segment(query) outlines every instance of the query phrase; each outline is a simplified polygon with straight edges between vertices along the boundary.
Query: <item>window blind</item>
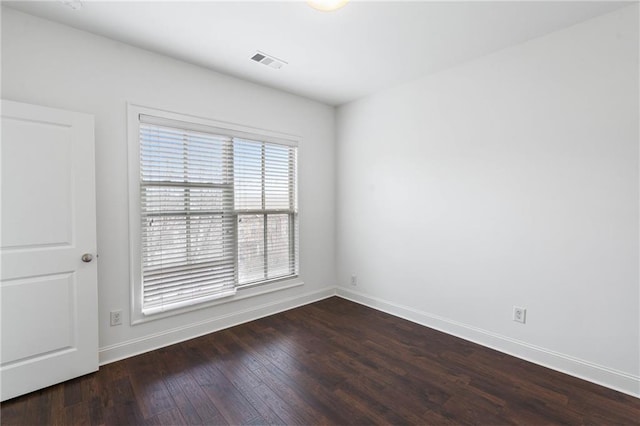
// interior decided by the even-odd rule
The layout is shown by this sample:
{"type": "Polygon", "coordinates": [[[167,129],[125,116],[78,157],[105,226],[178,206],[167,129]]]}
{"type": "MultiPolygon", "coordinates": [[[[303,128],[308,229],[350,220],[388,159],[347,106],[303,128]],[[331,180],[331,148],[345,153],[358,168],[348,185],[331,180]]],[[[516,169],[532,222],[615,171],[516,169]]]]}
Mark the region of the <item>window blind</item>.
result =
{"type": "Polygon", "coordinates": [[[296,147],[235,138],[234,143],[234,172],[235,208],[238,215],[238,279],[240,284],[248,284],[298,274],[297,247],[296,147]]]}
{"type": "Polygon", "coordinates": [[[146,123],[142,115],[140,126],[140,173],[143,305],[143,313],[148,314],[193,304],[235,293],[235,227],[233,180],[233,157],[232,140],[228,137],[146,123]]]}
{"type": "Polygon", "coordinates": [[[237,286],[257,284],[298,274],[297,175],[297,146],[237,137],[215,128],[140,115],[139,137],[140,147],[140,204],[142,264],[142,313],[152,314],[235,294],[237,286]]]}

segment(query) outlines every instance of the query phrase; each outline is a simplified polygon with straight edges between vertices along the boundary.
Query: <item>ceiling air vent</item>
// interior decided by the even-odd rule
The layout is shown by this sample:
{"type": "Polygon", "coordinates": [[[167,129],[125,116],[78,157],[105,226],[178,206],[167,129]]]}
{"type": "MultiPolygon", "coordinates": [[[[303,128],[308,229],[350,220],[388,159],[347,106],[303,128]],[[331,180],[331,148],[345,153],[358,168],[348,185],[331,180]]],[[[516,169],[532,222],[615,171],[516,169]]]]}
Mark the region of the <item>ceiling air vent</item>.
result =
{"type": "Polygon", "coordinates": [[[252,60],[268,66],[275,69],[279,69],[288,63],[274,57],[263,52],[257,51],[251,58],[252,60]]]}

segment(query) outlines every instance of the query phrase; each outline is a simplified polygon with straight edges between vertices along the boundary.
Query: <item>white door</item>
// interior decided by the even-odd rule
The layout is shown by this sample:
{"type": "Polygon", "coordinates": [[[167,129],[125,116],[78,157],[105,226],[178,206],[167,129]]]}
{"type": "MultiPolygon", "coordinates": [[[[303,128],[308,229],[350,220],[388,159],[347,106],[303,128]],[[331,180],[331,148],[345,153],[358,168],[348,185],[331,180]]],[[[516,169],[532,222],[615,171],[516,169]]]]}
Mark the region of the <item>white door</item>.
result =
{"type": "Polygon", "coordinates": [[[83,114],[2,100],[1,143],[1,199],[0,270],[1,324],[0,376],[1,401],[98,370],[97,273],[95,223],[94,124],[92,116],[83,114]]]}

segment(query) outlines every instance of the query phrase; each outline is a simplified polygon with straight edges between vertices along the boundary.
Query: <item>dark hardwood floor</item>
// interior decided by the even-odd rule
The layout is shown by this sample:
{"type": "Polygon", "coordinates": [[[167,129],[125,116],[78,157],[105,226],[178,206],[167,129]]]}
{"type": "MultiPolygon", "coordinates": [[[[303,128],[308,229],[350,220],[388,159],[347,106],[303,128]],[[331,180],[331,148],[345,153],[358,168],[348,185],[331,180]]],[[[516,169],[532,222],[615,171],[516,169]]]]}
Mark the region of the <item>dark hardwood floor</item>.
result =
{"type": "Polygon", "coordinates": [[[485,424],[492,425],[515,424],[640,424],[640,400],[518,359],[339,298],[333,297],[319,302],[101,367],[99,372],[5,402],[0,406],[3,425],[134,424],[253,424],[485,424]]]}

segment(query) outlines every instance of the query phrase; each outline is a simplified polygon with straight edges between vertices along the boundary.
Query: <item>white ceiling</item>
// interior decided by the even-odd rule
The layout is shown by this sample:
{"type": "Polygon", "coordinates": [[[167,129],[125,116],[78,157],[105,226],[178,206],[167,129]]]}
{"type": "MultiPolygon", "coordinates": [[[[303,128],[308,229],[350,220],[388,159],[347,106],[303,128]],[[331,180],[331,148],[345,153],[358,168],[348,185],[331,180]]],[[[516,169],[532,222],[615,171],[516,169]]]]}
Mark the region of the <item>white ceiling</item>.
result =
{"type": "Polygon", "coordinates": [[[528,40],[630,4],[626,2],[453,2],[372,2],[352,1],[336,12],[319,12],[300,2],[192,2],[188,1],[102,2],[83,1],[80,10],[74,10],[58,1],[2,2],[13,8],[228,74],[334,105],[338,105],[380,90],[528,40]],[[257,49],[289,62],[284,68],[277,70],[249,60],[257,49]]]}

